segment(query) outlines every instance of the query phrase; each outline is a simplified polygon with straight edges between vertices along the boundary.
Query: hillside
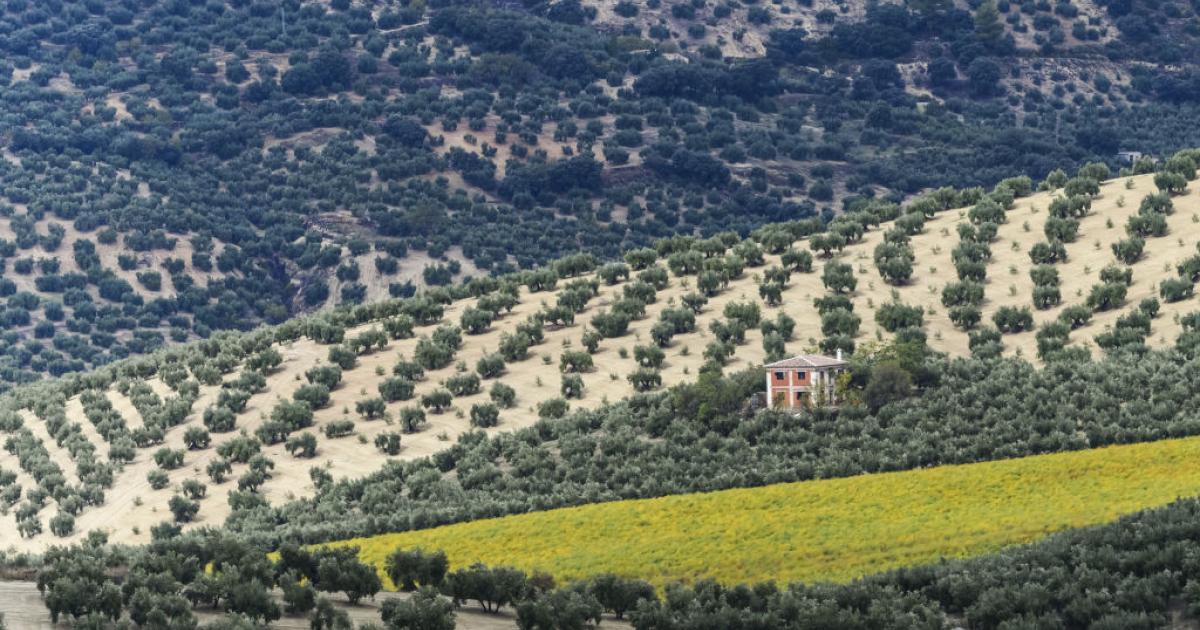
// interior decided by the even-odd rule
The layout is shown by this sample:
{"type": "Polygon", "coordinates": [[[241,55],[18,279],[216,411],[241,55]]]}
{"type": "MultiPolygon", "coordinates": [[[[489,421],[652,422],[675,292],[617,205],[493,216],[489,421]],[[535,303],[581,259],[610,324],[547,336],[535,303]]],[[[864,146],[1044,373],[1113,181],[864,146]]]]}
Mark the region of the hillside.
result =
{"type": "Polygon", "coordinates": [[[332,546],[357,546],[360,558],[385,574],[386,558],[396,549],[444,549],[454,570],[479,562],[492,566],[514,566],[529,573],[548,572],[560,583],[578,582],[605,572],[645,580],[658,588],[710,578],[723,584],[844,582],[899,568],[994,553],[1006,547],[1036,541],[1061,531],[1108,523],[1133,512],[1162,506],[1200,491],[1200,476],[1187,463],[1200,451],[1200,439],[1190,438],[1008,460],[649,499],[611,502],[471,522],[424,530],[341,541],[332,546]]]}
{"type": "Polygon", "coordinates": [[[1186,3],[925,1],[904,4],[859,2],[737,3],[630,1],[426,4],[379,0],[318,2],[12,1],[0,7],[0,118],[0,255],[8,282],[0,283],[0,380],[5,386],[89,369],[228,328],[243,330],[339,304],[371,302],[473,277],[525,270],[580,250],[607,259],[671,234],[748,233],[764,224],[837,214],[875,200],[898,202],[939,186],[992,186],[1004,177],[1102,161],[1115,169],[1121,148],[1161,156],[1200,143],[1195,127],[1196,10],[1186,3]]]}
{"type": "MultiPolygon", "coordinates": [[[[26,386],[10,394],[1,429],[8,434],[0,462],[10,509],[3,519],[23,537],[4,542],[34,550],[100,528],[115,542],[147,542],[153,526],[174,513],[188,527],[222,524],[234,504],[246,509],[309,495],[329,478],[360,477],[379,470],[391,457],[410,461],[444,451],[475,426],[491,434],[514,431],[573,409],[597,408],[635,394],[693,382],[706,370],[742,371],[789,352],[842,348],[864,362],[881,360],[891,341],[927,343],[931,349],[958,355],[1076,358],[1071,352],[1094,350],[1097,337],[1112,354],[1174,345],[1180,329],[1195,330],[1189,273],[1197,229],[1195,190],[1170,196],[1152,191],[1193,158],[1181,154],[1163,172],[1105,181],[1076,177],[1065,188],[1009,199],[1029,182],[1009,181],[992,193],[943,191],[902,208],[879,205],[834,221],[829,231],[791,242],[809,224],[795,223],[761,229],[754,240],[673,238],[627,255],[627,263],[600,264],[584,254],[562,259],[547,269],[498,280],[477,280],[451,292],[439,289],[413,298],[283,324],[275,329],[205,341],[86,377],[26,386]],[[1043,238],[1050,205],[1089,201],[1072,243],[1054,240],[1067,256],[1031,275],[1030,251],[1043,238]],[[1162,237],[1150,237],[1144,256],[1117,267],[1110,243],[1123,239],[1130,216],[1162,221],[1162,237]],[[952,269],[967,272],[982,295],[960,299],[958,324],[952,324],[942,303],[948,284],[971,296],[952,269]],[[898,283],[895,268],[874,261],[884,236],[899,250],[879,260],[910,257],[911,280],[898,283]],[[1056,273],[1061,301],[1033,310],[1034,274],[1044,289],[1056,273]],[[962,228],[980,265],[965,265],[952,236],[962,228]],[[976,199],[970,209],[936,209],[936,199],[976,199]],[[933,209],[921,227],[914,217],[922,208],[933,209]],[[905,255],[900,226],[912,234],[905,255]],[[995,240],[977,239],[980,231],[996,230],[995,240]],[[840,251],[834,246],[843,233],[852,238],[840,251]],[[960,309],[978,310],[978,325],[960,309]],[[873,227],[881,216],[901,217],[873,227]]],[[[1179,348],[1191,352],[1190,333],[1180,336],[1179,348]]]]}

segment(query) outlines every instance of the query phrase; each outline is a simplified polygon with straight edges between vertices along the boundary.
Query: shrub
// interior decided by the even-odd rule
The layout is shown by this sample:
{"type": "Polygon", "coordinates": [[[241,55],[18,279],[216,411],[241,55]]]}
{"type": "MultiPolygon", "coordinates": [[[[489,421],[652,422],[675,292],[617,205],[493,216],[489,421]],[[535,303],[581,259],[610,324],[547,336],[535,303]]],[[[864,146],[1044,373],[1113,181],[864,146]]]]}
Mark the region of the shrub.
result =
{"type": "Polygon", "coordinates": [[[1124,302],[1128,286],[1120,282],[1105,282],[1093,286],[1086,301],[1087,305],[1097,311],[1106,311],[1120,307],[1124,302]]]}
{"type": "Polygon", "coordinates": [[[169,483],[169,476],[162,470],[156,469],[151,471],[147,475],[147,481],[152,489],[157,490],[165,488],[169,483]]]}
{"type": "Polygon", "coordinates": [[[518,570],[504,567],[490,568],[479,563],[448,573],[442,590],[456,602],[477,601],[485,612],[495,612],[504,606],[514,604],[525,596],[528,591],[527,579],[524,573],[518,570]]]}
{"type": "Polygon", "coordinates": [[[661,348],[654,346],[639,345],[634,347],[634,357],[639,366],[646,368],[656,369],[660,369],[665,358],[665,353],[661,348]]]}
{"type": "Polygon", "coordinates": [[[1029,253],[1031,261],[1036,264],[1055,264],[1067,261],[1067,253],[1064,245],[1058,241],[1051,241],[1049,242],[1040,242],[1036,244],[1031,248],[1029,253]]]}
{"type": "Polygon", "coordinates": [[[416,431],[425,423],[426,417],[424,411],[418,407],[405,407],[400,410],[399,418],[401,423],[402,429],[405,433],[411,433],[416,431]]]}
{"type": "Polygon", "coordinates": [[[355,407],[356,413],[360,414],[364,419],[370,420],[380,418],[384,416],[386,412],[386,403],[382,398],[377,397],[356,401],[355,407]]]}
{"type": "Polygon", "coordinates": [[[425,370],[430,371],[444,368],[452,362],[454,355],[454,349],[445,344],[437,342],[428,337],[423,337],[418,340],[413,356],[415,361],[425,370]]]}
{"type": "Polygon", "coordinates": [[[455,616],[455,604],[449,600],[442,597],[436,588],[424,587],[407,600],[395,599],[387,599],[381,607],[381,616],[388,628],[419,628],[423,630],[452,630],[456,627],[455,616]]]}
{"type": "Polygon", "coordinates": [[[323,385],[315,384],[308,384],[300,387],[294,392],[293,397],[296,400],[304,403],[314,410],[323,408],[329,405],[330,399],[330,393],[328,388],[323,385]]]}
{"type": "Polygon", "coordinates": [[[357,363],[358,357],[357,353],[343,345],[335,345],[330,347],[328,354],[328,360],[339,367],[343,370],[348,370],[354,368],[357,363]]]}
{"type": "Polygon", "coordinates": [[[224,406],[210,406],[205,411],[202,418],[202,422],[207,429],[214,433],[222,433],[234,430],[236,423],[236,417],[233,411],[224,406]]]}
{"type": "Polygon", "coordinates": [[[516,394],[513,388],[503,383],[495,382],[490,389],[489,394],[490,399],[499,406],[503,408],[511,408],[515,403],[516,394]]]}
{"type": "Polygon", "coordinates": [[[528,357],[528,349],[532,345],[532,341],[529,336],[523,333],[518,332],[513,334],[503,334],[500,340],[499,351],[506,362],[518,362],[528,357]]]}
{"type": "Polygon", "coordinates": [[[483,356],[476,362],[476,371],[481,378],[487,379],[496,378],[502,375],[505,370],[505,362],[503,356],[497,353],[492,353],[483,356]]]}
{"type": "Polygon", "coordinates": [[[313,421],[313,410],[307,403],[299,401],[279,401],[272,410],[270,417],[272,421],[277,422],[293,430],[298,430],[311,426],[313,421]]]}
{"type": "Polygon", "coordinates": [[[481,387],[481,381],[478,375],[471,373],[461,373],[450,377],[445,380],[445,386],[451,394],[457,397],[473,395],[479,392],[481,387]]]}
{"type": "Polygon", "coordinates": [[[192,426],[185,431],[183,440],[186,447],[190,450],[199,450],[208,448],[211,443],[211,438],[208,430],[200,427],[192,426]]]}
{"type": "Polygon", "coordinates": [[[1121,262],[1127,265],[1135,264],[1141,257],[1144,249],[1145,241],[1139,237],[1132,237],[1112,244],[1112,250],[1116,258],[1121,262]]]}
{"type": "Polygon", "coordinates": [[[577,374],[564,374],[561,379],[560,392],[565,398],[582,398],[584,391],[584,384],[581,376],[577,374]]]}
{"type": "Polygon", "coordinates": [[[821,316],[821,333],[827,337],[837,335],[842,335],[852,337],[856,335],[859,329],[861,322],[861,318],[848,310],[838,309],[826,313],[821,316]]]}
{"type": "Polygon", "coordinates": [[[152,456],[157,466],[165,470],[172,470],[182,466],[184,458],[184,452],[181,450],[174,450],[167,448],[161,448],[152,456]]]}
{"type": "Polygon", "coordinates": [[[411,399],[414,395],[415,385],[411,380],[402,377],[394,376],[385,379],[379,383],[378,388],[380,395],[385,401],[392,402],[411,399]]]}
{"type": "Polygon", "coordinates": [[[421,380],[424,376],[424,370],[420,365],[413,361],[402,359],[395,364],[392,371],[394,375],[414,382],[421,380]]]}
{"type": "Polygon", "coordinates": [[[554,398],[540,401],[537,406],[537,411],[539,418],[548,419],[560,418],[566,415],[569,408],[567,401],[562,398],[554,398]]]}
{"type": "Polygon", "coordinates": [[[440,413],[450,406],[452,400],[452,396],[450,392],[444,389],[438,389],[433,392],[427,393],[421,397],[421,406],[435,413],[440,413]]]}
{"type": "Polygon", "coordinates": [[[1034,287],[1032,297],[1032,301],[1035,307],[1042,310],[1052,308],[1061,303],[1061,291],[1057,286],[1045,285],[1039,285],[1034,287]]]}
{"type": "Polygon", "coordinates": [[[997,329],[1004,333],[1018,333],[1031,329],[1033,325],[1033,319],[1032,314],[1029,309],[1024,307],[1001,306],[993,316],[993,321],[997,329]]]}
{"type": "Polygon", "coordinates": [[[876,322],[887,331],[893,333],[903,328],[919,328],[923,326],[923,320],[924,310],[919,307],[910,306],[896,302],[882,304],[876,311],[875,316],[876,322]]]}
{"type": "Polygon", "coordinates": [[[623,336],[627,331],[631,318],[626,314],[614,310],[605,312],[598,313],[592,317],[591,324],[594,329],[606,338],[613,338],[623,336]]]}
{"type": "Polygon", "coordinates": [[[443,551],[427,552],[419,548],[414,549],[398,549],[389,555],[385,563],[385,572],[398,590],[411,592],[416,590],[418,586],[438,588],[444,583],[448,569],[448,559],[443,551]]]}
{"type": "Polygon", "coordinates": [[[642,392],[653,390],[661,386],[662,382],[661,374],[657,370],[646,368],[639,368],[627,376],[627,380],[631,383],[635,390],[642,392]]]}
{"type": "Polygon", "coordinates": [[[342,376],[342,372],[341,368],[335,365],[313,367],[305,372],[305,376],[308,383],[322,386],[329,390],[335,389],[341,381],[342,376]]]}
{"type": "Polygon", "coordinates": [[[1066,323],[1071,330],[1079,328],[1087,324],[1090,320],[1093,314],[1093,310],[1087,306],[1081,305],[1074,305],[1064,308],[1059,315],[1059,321],[1066,323]]]}
{"type": "Polygon", "coordinates": [[[354,432],[354,422],[349,420],[336,420],[327,424],[323,427],[323,431],[326,436],[330,438],[335,438],[349,435],[354,432]]]}
{"type": "Polygon", "coordinates": [[[470,410],[470,420],[471,426],[479,428],[489,428],[497,426],[499,421],[499,409],[495,404],[489,403],[473,404],[470,410]]]}
{"type": "Polygon", "coordinates": [[[825,288],[836,293],[842,293],[854,291],[857,285],[853,270],[848,264],[835,262],[826,263],[822,276],[822,281],[825,288]]]}
{"type": "Polygon", "coordinates": [[[176,523],[191,522],[199,510],[200,506],[198,502],[189,500],[182,496],[178,495],[174,495],[169,501],[168,506],[176,523]]]}
{"type": "Polygon", "coordinates": [[[391,456],[398,455],[401,449],[401,434],[394,432],[386,432],[378,434],[375,438],[374,443],[375,447],[385,454],[391,456]]]}
{"type": "Polygon", "coordinates": [[[218,459],[210,462],[206,468],[206,472],[212,481],[217,484],[223,483],[227,475],[231,472],[232,468],[229,461],[225,459],[218,459]]]}
{"type": "Polygon", "coordinates": [[[1190,280],[1182,278],[1168,278],[1161,282],[1159,291],[1162,298],[1169,303],[1181,301],[1192,296],[1194,292],[1194,285],[1190,280]]]}
{"type": "MultiPolygon", "coordinates": [[[[290,438],[285,442],[285,449],[295,457],[313,458],[317,453],[317,438],[310,433],[306,432],[290,438]]],[[[325,433],[328,435],[328,426],[325,433]]]]}
{"type": "Polygon", "coordinates": [[[585,352],[577,351],[564,351],[560,357],[560,371],[564,373],[578,373],[592,370],[594,366],[593,360],[591,355],[585,352]]]}

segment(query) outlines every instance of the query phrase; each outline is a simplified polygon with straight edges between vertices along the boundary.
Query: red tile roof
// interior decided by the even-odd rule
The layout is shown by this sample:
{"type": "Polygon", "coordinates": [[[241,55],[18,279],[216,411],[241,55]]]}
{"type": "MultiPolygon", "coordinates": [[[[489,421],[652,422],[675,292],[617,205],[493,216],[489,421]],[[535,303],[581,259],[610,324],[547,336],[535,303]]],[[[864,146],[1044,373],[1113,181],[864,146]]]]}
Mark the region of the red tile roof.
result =
{"type": "Polygon", "coordinates": [[[821,368],[836,367],[848,365],[847,361],[842,360],[822,355],[799,355],[794,357],[766,364],[764,368],[821,368]]]}

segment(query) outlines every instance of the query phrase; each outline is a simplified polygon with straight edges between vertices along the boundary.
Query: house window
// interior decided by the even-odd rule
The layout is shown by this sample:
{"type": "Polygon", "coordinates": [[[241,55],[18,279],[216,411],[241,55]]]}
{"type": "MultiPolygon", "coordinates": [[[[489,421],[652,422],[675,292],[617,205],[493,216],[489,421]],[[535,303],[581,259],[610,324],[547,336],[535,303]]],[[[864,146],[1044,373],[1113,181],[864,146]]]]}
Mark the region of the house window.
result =
{"type": "Polygon", "coordinates": [[[805,392],[796,392],[796,399],[798,400],[802,400],[805,394],[805,392]]]}
{"type": "Polygon", "coordinates": [[[799,380],[805,380],[806,376],[806,372],[803,370],[798,370],[797,372],[797,376],[799,380]]]}
{"type": "Polygon", "coordinates": [[[774,376],[775,380],[783,380],[785,375],[784,376],[784,372],[780,371],[775,371],[774,376]]]}

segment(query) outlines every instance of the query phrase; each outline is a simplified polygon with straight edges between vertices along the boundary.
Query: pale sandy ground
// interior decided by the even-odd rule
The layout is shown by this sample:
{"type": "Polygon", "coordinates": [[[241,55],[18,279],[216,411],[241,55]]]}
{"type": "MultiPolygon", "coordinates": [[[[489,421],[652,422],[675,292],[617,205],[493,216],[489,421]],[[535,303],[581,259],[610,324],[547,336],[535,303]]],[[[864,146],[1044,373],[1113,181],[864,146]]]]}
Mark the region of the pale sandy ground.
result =
{"type": "MultiPolygon", "coordinates": [[[[273,503],[312,494],[309,467],[323,466],[336,478],[355,478],[374,472],[387,458],[372,445],[376,434],[399,429],[385,420],[362,422],[354,412],[354,402],[377,395],[377,387],[400,357],[410,357],[417,339],[392,341],[386,349],[362,357],[332,394],[332,405],[315,413],[319,452],[313,460],[292,458],[281,444],[263,448],[276,465],[273,477],[261,489],[273,503]],[[356,435],[327,439],[319,428],[341,417],[356,420],[356,435]]],[[[852,296],[863,322],[858,343],[890,337],[875,327],[873,309],[897,296],[903,302],[924,307],[931,346],[958,355],[967,353],[967,334],[950,326],[940,302],[941,287],[956,278],[951,258],[960,211],[939,214],[913,242],[917,263],[912,283],[903,287],[889,287],[878,275],[871,256],[887,225],[869,231],[864,240],[836,257],[854,265],[859,286],[852,296]]],[[[758,302],[767,320],[784,311],[797,321],[795,338],[787,345],[790,353],[812,351],[822,336],[813,299],[825,294],[819,275],[825,261],[818,259],[812,274],[793,274],[782,307],[765,307],[758,295],[756,277],[779,259],[768,255],[765,268],[749,268],[697,316],[697,332],[675,336],[662,371],[664,386],[691,381],[702,364],[704,347],[713,338],[708,328],[730,301],[758,302]]],[[[537,402],[560,396],[559,357],[565,349],[581,349],[580,338],[590,318],[620,296],[624,285],[604,286],[569,328],[546,328],[545,342],[532,348],[528,359],[514,364],[498,379],[517,390],[517,407],[501,411],[501,424],[488,433],[519,429],[535,423],[537,402]]],[[[1079,241],[1068,246],[1070,261],[1060,266],[1065,304],[1081,303],[1103,267],[1114,260],[1108,244],[1124,237],[1124,223],[1145,194],[1153,191],[1152,176],[1140,176],[1128,190],[1122,181],[1105,182],[1093,213],[1083,220],[1079,241]]],[[[1040,193],[1017,201],[993,246],[984,307],[985,323],[1000,305],[1029,305],[1031,293],[1029,247],[1044,238],[1042,227],[1052,193],[1040,193]]],[[[170,517],[166,506],[173,490],[152,491],[144,478],[153,469],[152,448],[144,450],[119,475],[105,505],[85,511],[77,520],[76,540],[90,529],[107,530],[115,543],[147,542],[151,525],[170,517]]],[[[592,408],[634,393],[625,376],[636,369],[633,346],[652,343],[648,332],[663,309],[675,305],[694,285],[694,277],[674,277],[624,337],[604,340],[594,357],[595,369],[584,374],[585,399],[569,401],[572,408],[592,408]]],[[[1193,254],[1200,229],[1200,197],[1193,191],[1176,198],[1169,236],[1148,241],[1146,258],[1134,265],[1134,279],[1124,311],[1134,307],[1141,298],[1157,294],[1155,279],[1174,275],[1175,262],[1193,254]]],[[[238,429],[252,434],[279,399],[290,398],[308,368],[326,363],[328,347],[302,339],[280,348],[284,364],[269,377],[266,390],[252,397],[238,421],[238,429]]],[[[423,457],[449,447],[467,429],[470,406],[488,401],[486,379],[479,394],[455,399],[450,411],[428,415],[428,426],[404,437],[400,460],[423,457]]],[[[454,362],[472,372],[477,359],[497,349],[501,334],[557,300],[555,291],[530,294],[522,288],[521,303],[480,336],[466,335],[454,362]]],[[[228,482],[213,486],[204,471],[216,449],[186,453],[184,466],[169,473],[173,485],[194,477],[210,485],[195,525],[220,525],[228,513],[226,495],[246,467],[236,464],[228,482]]],[[[1156,346],[1172,344],[1179,330],[1176,316],[1196,309],[1194,299],[1164,306],[1148,342],[1156,346]]],[[[762,363],[764,357],[759,330],[753,329],[726,368],[731,372],[762,363]]],[[[169,431],[165,444],[179,449],[185,428],[197,424],[218,388],[206,387],[185,424],[169,431]]],[[[454,365],[426,374],[413,400],[388,404],[391,418],[457,371],[454,365]]],[[[11,529],[0,530],[0,547],[38,550],[61,541],[46,533],[28,541],[18,539],[11,529]]],[[[1087,344],[1123,311],[1097,314],[1091,324],[1071,334],[1073,343],[1087,344]]],[[[1004,337],[1007,352],[1033,359],[1037,351],[1033,331],[1004,337]]],[[[140,425],[139,415],[126,398],[111,391],[110,398],[131,427],[140,425]]],[[[461,313],[474,299],[448,305],[444,321],[457,324],[461,313]]],[[[73,463],[52,445],[48,447],[70,476],[73,463]]],[[[1038,323],[1054,319],[1061,308],[1033,312],[1038,323]]],[[[86,433],[104,457],[108,450],[94,433],[86,433]]],[[[0,465],[16,471],[15,460],[0,453],[0,465]]],[[[230,439],[232,434],[214,435],[214,446],[230,439]]],[[[349,337],[375,326],[370,324],[348,332],[349,337]]],[[[54,513],[50,506],[40,514],[46,522],[54,513]]],[[[67,407],[75,415],[81,409],[74,400],[67,407]]],[[[167,393],[161,383],[151,381],[160,395],[167,393]]],[[[12,516],[4,516],[0,524],[12,524],[12,516]]],[[[374,266],[364,259],[364,274],[374,266]]],[[[23,472],[19,482],[29,487],[23,472]]]]}
{"type": "MultiPolygon", "coordinates": [[[[43,602],[33,582],[0,581],[0,613],[8,630],[51,630],[68,627],[66,623],[52,624],[43,602]]],[[[515,611],[505,609],[496,614],[483,613],[477,606],[467,604],[455,614],[457,627],[463,630],[509,630],[516,627],[515,611]]],[[[364,600],[354,607],[343,602],[340,595],[335,595],[330,598],[340,608],[347,611],[356,626],[370,622],[381,624],[379,609],[384,601],[394,598],[407,598],[407,594],[381,593],[373,600],[364,600]]],[[[310,627],[308,617],[296,615],[287,615],[272,623],[269,627],[287,630],[306,630],[310,627]]],[[[632,627],[627,623],[606,617],[600,627],[626,629],[632,627]]],[[[220,614],[207,610],[201,610],[196,612],[198,620],[202,623],[218,618],[220,614]]]]}
{"type": "MultiPolygon", "coordinates": [[[[941,301],[941,287],[957,278],[950,253],[958,242],[955,227],[961,220],[958,211],[949,211],[928,222],[924,233],[913,238],[916,261],[912,282],[904,287],[890,287],[880,279],[870,252],[882,241],[883,230],[872,230],[864,240],[865,247],[848,248],[841,258],[853,263],[860,282],[855,304],[878,305],[889,300],[894,288],[903,303],[925,307],[931,346],[956,354],[967,354],[967,334],[952,327],[941,301]]],[[[1125,179],[1105,182],[1090,214],[1081,220],[1079,240],[1067,245],[1068,262],[1058,265],[1063,303],[1057,308],[1033,312],[1036,324],[1054,320],[1065,306],[1083,303],[1104,266],[1116,263],[1110,244],[1126,238],[1124,226],[1129,215],[1136,215],[1141,198],[1155,191],[1152,174],[1132,178],[1133,189],[1125,189],[1125,179]]],[[[1045,240],[1043,227],[1052,193],[1039,193],[1016,201],[991,248],[994,257],[988,267],[983,321],[991,326],[991,317],[1000,306],[1031,306],[1032,285],[1028,274],[1033,265],[1027,252],[1034,243],[1045,240]]],[[[1125,308],[1094,315],[1090,324],[1072,332],[1071,341],[1094,347],[1091,339],[1145,297],[1158,297],[1157,280],[1175,276],[1175,263],[1197,253],[1197,239],[1200,235],[1200,200],[1194,184],[1189,192],[1174,199],[1175,213],[1168,218],[1169,232],[1165,237],[1148,239],[1143,259],[1132,266],[1134,281],[1128,292],[1125,308]]],[[[1161,314],[1154,320],[1150,346],[1171,345],[1180,330],[1176,316],[1196,310],[1195,298],[1171,304],[1163,303],[1161,314]]],[[[1034,331],[1003,337],[1007,351],[1033,360],[1037,356],[1034,331]]],[[[863,329],[869,339],[875,335],[873,309],[858,307],[855,312],[863,317],[863,329]]]]}

